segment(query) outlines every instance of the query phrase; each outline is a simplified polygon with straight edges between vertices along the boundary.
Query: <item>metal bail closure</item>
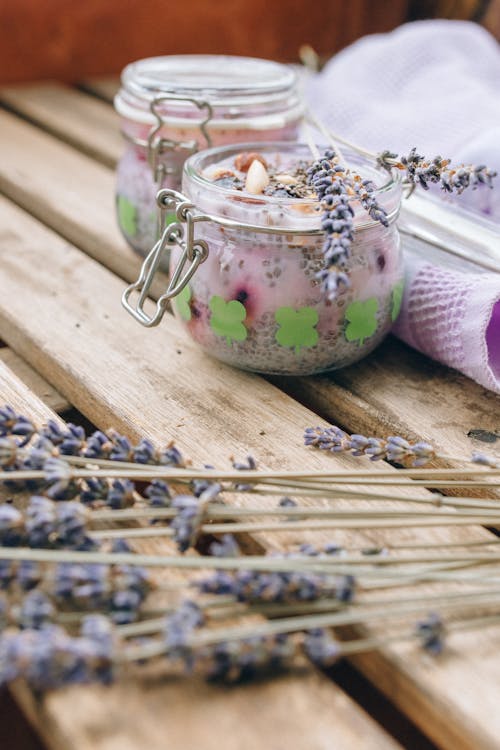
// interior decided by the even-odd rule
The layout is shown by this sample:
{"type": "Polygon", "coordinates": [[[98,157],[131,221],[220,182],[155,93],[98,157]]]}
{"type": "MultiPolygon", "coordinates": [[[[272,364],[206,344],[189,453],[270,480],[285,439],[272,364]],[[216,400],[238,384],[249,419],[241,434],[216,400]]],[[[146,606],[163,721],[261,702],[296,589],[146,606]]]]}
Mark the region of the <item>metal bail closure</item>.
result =
{"type": "Polygon", "coordinates": [[[194,226],[196,221],[205,220],[209,217],[202,215],[195,216],[193,212],[194,206],[183,194],[170,189],[164,189],[158,192],[156,200],[160,208],[175,211],[176,221],[165,226],[161,236],[144,261],[137,281],[127,287],[122,296],[122,305],[139,323],[148,328],[158,325],[166,311],[169,300],[178,295],[190,281],[200,264],[206,260],[209,250],[207,243],[203,240],[194,240],[194,226]],[[154,314],[148,315],[143,306],[148,298],[152,283],[163,259],[167,259],[169,250],[175,246],[179,247],[182,251],[176,267],[172,274],[165,292],[158,298],[154,314]],[[131,296],[136,292],[140,295],[135,306],[130,301],[131,296]]]}
{"type": "Polygon", "coordinates": [[[204,115],[200,120],[193,119],[193,127],[198,126],[208,148],[212,145],[211,138],[207,130],[207,124],[211,120],[213,113],[212,107],[208,102],[178,95],[169,94],[157,97],[150,103],[150,110],[157,121],[150,132],[147,139],[148,161],[152,171],[155,183],[160,186],[166,175],[177,173],[178,168],[174,166],[167,166],[160,161],[161,155],[168,151],[187,151],[188,155],[194,153],[198,150],[198,141],[194,139],[187,141],[181,141],[165,138],[158,135],[165,123],[158,108],[164,102],[173,101],[191,103],[204,115]]]}

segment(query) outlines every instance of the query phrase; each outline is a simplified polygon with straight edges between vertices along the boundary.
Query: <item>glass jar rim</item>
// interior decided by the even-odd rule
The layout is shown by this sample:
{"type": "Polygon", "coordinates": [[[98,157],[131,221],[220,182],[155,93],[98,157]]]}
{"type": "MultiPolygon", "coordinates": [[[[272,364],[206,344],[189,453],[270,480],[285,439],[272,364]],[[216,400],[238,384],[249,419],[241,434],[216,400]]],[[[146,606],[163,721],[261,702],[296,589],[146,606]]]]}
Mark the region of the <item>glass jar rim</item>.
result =
{"type": "Polygon", "coordinates": [[[115,98],[115,109],[124,117],[142,122],[155,122],[155,117],[150,110],[155,101],[162,100],[160,107],[164,115],[165,122],[184,120],[187,102],[195,100],[206,102],[212,107],[214,117],[220,116],[227,122],[247,114],[246,109],[257,108],[256,117],[278,111],[294,117],[300,117],[304,111],[298,90],[298,75],[292,67],[276,62],[258,58],[217,55],[173,55],[140,59],[126,66],[121,74],[121,87],[115,98]],[[265,107],[267,112],[261,111],[265,107]]]}
{"type": "MultiPolygon", "coordinates": [[[[279,208],[287,206],[296,207],[300,205],[310,207],[312,212],[319,212],[319,202],[314,198],[300,198],[289,196],[270,196],[262,194],[257,195],[218,185],[202,174],[202,170],[240,152],[260,153],[264,156],[268,153],[290,153],[302,151],[304,156],[308,156],[311,163],[314,159],[309,144],[286,141],[242,143],[214,147],[195,153],[186,160],[183,168],[184,180],[215,192],[227,206],[230,199],[279,208]]],[[[356,152],[343,147],[343,153],[348,153],[353,162],[353,166],[362,165],[369,178],[376,176],[388,178],[371,193],[378,199],[393,200],[388,212],[388,219],[390,223],[396,219],[399,212],[402,188],[401,173],[396,170],[387,171],[356,152]]],[[[366,221],[356,221],[356,229],[363,229],[380,224],[376,220],[369,218],[365,211],[366,221]]],[[[318,151],[322,153],[329,147],[317,145],[318,151]]],[[[360,206],[359,201],[354,196],[351,202],[360,206]]],[[[203,206],[196,206],[197,209],[203,210],[203,206]]],[[[184,190],[189,196],[189,188],[184,190]]]]}

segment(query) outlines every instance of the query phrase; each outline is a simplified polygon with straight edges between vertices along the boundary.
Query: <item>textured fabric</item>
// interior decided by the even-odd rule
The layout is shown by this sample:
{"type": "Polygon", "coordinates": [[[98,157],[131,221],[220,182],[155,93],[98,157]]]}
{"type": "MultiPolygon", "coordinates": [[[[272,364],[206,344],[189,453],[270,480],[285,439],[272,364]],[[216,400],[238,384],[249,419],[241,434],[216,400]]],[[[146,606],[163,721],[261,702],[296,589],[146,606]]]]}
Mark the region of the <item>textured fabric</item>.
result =
{"type": "Polygon", "coordinates": [[[459,370],[492,391],[500,392],[500,276],[495,274],[465,274],[431,264],[419,258],[407,255],[406,262],[407,283],[402,306],[402,312],[394,328],[394,333],[410,345],[442,363],[459,370]]]}
{"type": "MultiPolygon", "coordinates": [[[[406,153],[414,146],[429,157],[439,154],[459,163],[485,163],[500,173],[500,48],[492,36],[482,28],[469,22],[437,20],[407,24],[390,33],[365,37],[336,55],[319,74],[308,79],[305,85],[306,97],[312,111],[333,131],[372,151],[390,150],[406,153]]],[[[407,343],[439,361],[461,371],[487,388],[500,392],[500,273],[460,273],[407,254],[406,289],[395,333],[407,343]]],[[[455,199],[474,211],[479,211],[500,224],[500,189],[499,185],[495,190],[483,189],[467,192],[455,199]]]]}

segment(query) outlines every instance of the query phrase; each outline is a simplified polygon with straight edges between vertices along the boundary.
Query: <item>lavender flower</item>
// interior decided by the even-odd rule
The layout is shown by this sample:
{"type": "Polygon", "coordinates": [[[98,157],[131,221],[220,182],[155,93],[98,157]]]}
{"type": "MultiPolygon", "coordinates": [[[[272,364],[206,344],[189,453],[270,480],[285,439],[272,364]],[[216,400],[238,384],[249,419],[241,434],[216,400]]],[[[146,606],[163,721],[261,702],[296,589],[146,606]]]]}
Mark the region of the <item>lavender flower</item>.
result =
{"type": "Polygon", "coordinates": [[[204,618],[203,613],[199,606],[194,602],[190,600],[184,600],[174,613],[166,617],[164,638],[168,658],[173,659],[181,659],[184,663],[187,669],[191,671],[193,664],[193,653],[189,641],[192,634],[195,629],[201,627],[204,623],[204,618]]]}
{"type": "Polygon", "coordinates": [[[125,479],[117,479],[112,482],[111,486],[108,490],[106,498],[106,504],[113,509],[121,509],[133,506],[135,502],[135,485],[132,481],[125,479]]]}
{"type": "Polygon", "coordinates": [[[13,506],[9,504],[0,504],[0,545],[8,547],[19,546],[22,542],[24,534],[22,514],[13,506]]]}
{"type": "Polygon", "coordinates": [[[316,665],[324,668],[330,667],[337,662],[341,655],[341,649],[337,641],[332,637],[330,633],[323,629],[315,629],[307,632],[304,637],[303,644],[304,651],[308,658],[316,665]]]}
{"type": "Polygon", "coordinates": [[[22,438],[17,444],[19,448],[28,443],[36,430],[32,422],[26,417],[15,412],[11,406],[5,405],[0,410],[0,437],[10,436],[22,438]]]}
{"type": "Polygon", "coordinates": [[[482,452],[476,451],[472,453],[471,460],[474,463],[492,468],[500,468],[500,462],[496,457],[490,456],[482,452]]]}
{"type": "Polygon", "coordinates": [[[241,555],[241,550],[235,538],[232,534],[224,534],[220,540],[215,541],[210,544],[209,551],[212,556],[219,557],[237,557],[241,555]]]}
{"type": "Polygon", "coordinates": [[[55,613],[55,609],[50,599],[42,592],[35,589],[26,595],[23,599],[19,615],[19,624],[22,629],[39,629],[53,620],[55,613]]]}
{"type": "Polygon", "coordinates": [[[171,503],[171,496],[170,489],[167,483],[162,480],[153,480],[146,489],[145,494],[149,501],[150,507],[164,508],[169,507],[171,503]]]}
{"type": "Polygon", "coordinates": [[[363,179],[339,163],[339,158],[334,149],[328,149],[321,158],[314,162],[307,172],[307,182],[315,191],[322,208],[322,228],[325,233],[323,252],[325,267],[316,274],[328,299],[332,300],[351,285],[348,274],[351,247],[354,239],[354,210],[349,202],[356,197],[370,217],[387,227],[388,223],[386,212],[378,203],[374,194],[376,187],[372,181],[363,179]]]}
{"type": "Polygon", "coordinates": [[[435,448],[429,443],[422,441],[412,444],[400,436],[390,436],[385,439],[354,434],[350,435],[336,426],[324,427],[306,428],[304,435],[304,444],[332,452],[350,452],[355,456],[366,455],[373,461],[385,459],[405,466],[416,467],[423,466],[436,457],[435,448]]]}
{"type": "Polygon", "coordinates": [[[418,154],[414,146],[408,155],[400,157],[396,154],[389,151],[384,151],[378,155],[377,160],[378,164],[387,169],[395,168],[404,172],[406,180],[412,184],[421,186],[425,190],[429,189],[429,184],[440,184],[441,189],[447,193],[455,192],[460,194],[469,187],[475,189],[481,184],[493,188],[492,180],[498,174],[484,165],[477,166],[471,165],[463,165],[453,168],[450,164],[450,160],[437,156],[432,159],[428,159],[422,155],[418,154]]]}
{"type": "Polygon", "coordinates": [[[200,592],[218,595],[233,595],[238,601],[250,603],[291,603],[317,600],[321,598],[333,598],[343,602],[350,602],[354,596],[355,582],[351,576],[343,576],[337,579],[328,577],[324,575],[305,572],[265,572],[246,570],[241,569],[233,573],[225,571],[218,571],[194,583],[200,592]]]}
{"type": "Polygon", "coordinates": [[[422,648],[433,656],[439,655],[444,650],[444,639],[445,631],[443,623],[440,617],[437,613],[431,612],[425,620],[418,622],[416,628],[416,633],[417,637],[420,641],[422,648]]]}
{"type": "Polygon", "coordinates": [[[197,655],[197,661],[203,664],[207,678],[212,681],[222,681],[233,683],[252,678],[264,670],[274,673],[285,665],[290,658],[295,655],[295,647],[291,638],[286,634],[280,634],[275,636],[266,636],[237,641],[222,642],[201,650],[197,655]]]}

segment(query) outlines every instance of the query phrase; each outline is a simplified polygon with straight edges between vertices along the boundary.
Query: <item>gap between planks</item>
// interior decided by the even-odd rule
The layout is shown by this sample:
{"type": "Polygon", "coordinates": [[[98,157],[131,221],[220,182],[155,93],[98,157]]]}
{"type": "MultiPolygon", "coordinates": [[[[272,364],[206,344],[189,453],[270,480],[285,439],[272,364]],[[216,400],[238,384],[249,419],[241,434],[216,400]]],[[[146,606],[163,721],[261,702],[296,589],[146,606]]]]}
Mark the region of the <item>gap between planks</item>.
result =
{"type": "MultiPolygon", "coordinates": [[[[155,674],[155,669],[143,668],[106,689],[98,686],[73,688],[50,693],[42,700],[36,700],[25,685],[15,684],[13,693],[29,719],[51,750],[90,750],[98,745],[100,750],[142,750],[145,746],[155,750],[163,750],[166,736],[171,750],[196,747],[212,750],[233,747],[233,739],[227,742],[223,739],[238,737],[238,750],[253,750],[259,744],[265,747],[292,747],[296,750],[357,750],[361,746],[385,750],[396,750],[400,746],[336,685],[311,668],[304,674],[290,674],[271,681],[228,689],[206,685],[200,680],[169,680],[155,674]],[[78,716],[73,710],[78,703],[78,716]]],[[[0,397],[40,423],[58,417],[0,360],[0,397]]],[[[142,551],[155,544],[145,542],[142,551]]]]}
{"type": "MultiPolygon", "coordinates": [[[[199,464],[208,460],[224,465],[231,453],[241,457],[249,450],[263,467],[305,469],[359,466],[358,460],[349,456],[333,456],[304,449],[302,445],[302,426],[316,422],[318,417],[257,376],[231,369],[203,355],[183,334],[177,322],[170,315],[162,328],[146,333],[122,312],[119,302],[121,281],[4,199],[0,203],[0,283],[7,292],[0,301],[0,335],[43,374],[50,374],[51,380],[78,409],[100,428],[112,425],[135,438],[146,433],[158,442],[176,436],[179,447],[199,464]],[[41,257],[35,279],[30,270],[41,257]],[[92,295],[100,305],[88,305],[92,295]],[[29,299],[29,315],[24,314],[29,299]]],[[[439,663],[429,663],[411,646],[392,646],[358,660],[363,670],[435,741],[454,750],[495,748],[500,727],[500,717],[495,709],[499,696],[497,654],[500,632],[498,628],[484,634],[480,649],[470,634],[462,633],[451,639],[458,655],[439,663]]],[[[488,532],[476,526],[463,529],[403,530],[390,534],[391,540],[458,541],[489,538],[488,532]]],[[[267,534],[257,537],[270,549],[280,549],[286,542],[315,541],[321,544],[330,538],[325,534],[297,535],[291,530],[287,536],[267,534]]],[[[344,532],[335,538],[341,545],[355,539],[368,545],[387,544],[388,538],[378,529],[359,536],[344,532]]]]}

